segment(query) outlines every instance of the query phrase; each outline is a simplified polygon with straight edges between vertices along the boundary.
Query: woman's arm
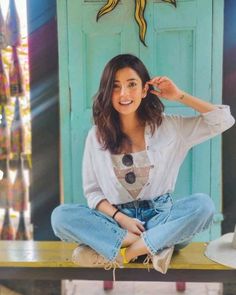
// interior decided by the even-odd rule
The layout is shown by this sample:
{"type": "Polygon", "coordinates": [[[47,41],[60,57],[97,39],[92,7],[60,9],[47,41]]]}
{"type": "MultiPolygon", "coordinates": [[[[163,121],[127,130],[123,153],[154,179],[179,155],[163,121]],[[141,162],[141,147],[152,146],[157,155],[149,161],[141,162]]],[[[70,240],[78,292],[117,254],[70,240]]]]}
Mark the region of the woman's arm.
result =
{"type": "Polygon", "coordinates": [[[218,108],[214,105],[208,102],[202,100],[187,93],[183,92],[182,91],[182,95],[178,96],[179,97],[175,100],[186,105],[192,108],[200,113],[205,113],[216,109],[218,108]]]}
{"type": "Polygon", "coordinates": [[[158,89],[156,90],[149,91],[159,96],[171,101],[177,101],[186,105],[192,108],[201,113],[205,113],[216,109],[218,108],[214,105],[208,102],[202,100],[189,94],[184,92],[177,87],[168,77],[156,77],[146,83],[152,85],[158,89]]]}
{"type": "MultiPolygon", "coordinates": [[[[113,205],[112,206],[108,200],[104,199],[105,200],[101,200],[98,204],[97,203],[96,210],[101,211],[101,212],[106,214],[111,217],[113,216],[113,214],[117,211],[117,207],[116,209],[113,205]]],[[[115,215],[121,214],[119,213],[115,215]]]]}
{"type": "MultiPolygon", "coordinates": [[[[122,228],[126,229],[130,232],[134,234],[139,235],[145,230],[142,224],[136,220],[126,215],[119,211],[115,216],[114,218],[122,228]]],[[[107,215],[112,217],[113,215],[117,210],[115,207],[110,204],[108,200],[104,199],[105,200],[100,201],[97,206],[96,209],[101,212],[107,214],[107,215]]]]}
{"type": "Polygon", "coordinates": [[[154,86],[156,90],[151,90],[150,92],[156,95],[164,98],[171,101],[177,101],[186,105],[201,113],[198,115],[188,117],[180,115],[175,115],[167,116],[166,119],[168,125],[173,127],[182,139],[187,148],[191,148],[191,147],[215,136],[223,132],[231,127],[235,123],[235,119],[231,115],[229,106],[225,105],[215,105],[211,104],[189,94],[185,93],[181,90],[167,77],[156,77],[146,83],[154,86]]]}

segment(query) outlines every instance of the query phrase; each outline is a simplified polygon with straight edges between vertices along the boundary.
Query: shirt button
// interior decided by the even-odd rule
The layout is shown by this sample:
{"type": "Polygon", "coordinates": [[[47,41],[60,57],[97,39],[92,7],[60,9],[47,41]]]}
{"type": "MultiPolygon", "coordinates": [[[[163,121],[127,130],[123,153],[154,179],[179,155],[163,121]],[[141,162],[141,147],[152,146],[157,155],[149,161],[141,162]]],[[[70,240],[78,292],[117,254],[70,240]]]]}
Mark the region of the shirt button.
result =
{"type": "Polygon", "coordinates": [[[148,149],[146,150],[149,150],[149,146],[145,147],[148,149]]]}
{"type": "Polygon", "coordinates": [[[154,165],[151,165],[150,168],[154,168],[154,165]]]}

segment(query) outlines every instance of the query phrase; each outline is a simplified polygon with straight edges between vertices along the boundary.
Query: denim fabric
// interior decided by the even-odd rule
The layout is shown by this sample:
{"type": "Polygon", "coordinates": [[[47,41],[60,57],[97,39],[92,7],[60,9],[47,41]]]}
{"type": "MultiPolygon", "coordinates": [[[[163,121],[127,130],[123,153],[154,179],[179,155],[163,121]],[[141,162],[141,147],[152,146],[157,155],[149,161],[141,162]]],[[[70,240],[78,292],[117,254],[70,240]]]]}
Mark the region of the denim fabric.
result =
{"type": "MultiPolygon", "coordinates": [[[[124,204],[116,205],[123,213],[133,218],[137,218],[144,222],[145,231],[141,236],[150,252],[153,255],[165,248],[175,245],[176,249],[182,248],[190,242],[194,235],[208,228],[212,222],[215,209],[211,199],[207,194],[198,193],[173,202],[171,194],[165,194],[149,201],[135,201],[124,204]]],[[[65,241],[74,242],[81,244],[86,244],[111,261],[115,260],[127,232],[127,230],[121,228],[117,222],[110,217],[97,210],[88,208],[87,206],[75,204],[63,204],[54,209],[51,217],[52,227],[56,236],[65,241]]]]}

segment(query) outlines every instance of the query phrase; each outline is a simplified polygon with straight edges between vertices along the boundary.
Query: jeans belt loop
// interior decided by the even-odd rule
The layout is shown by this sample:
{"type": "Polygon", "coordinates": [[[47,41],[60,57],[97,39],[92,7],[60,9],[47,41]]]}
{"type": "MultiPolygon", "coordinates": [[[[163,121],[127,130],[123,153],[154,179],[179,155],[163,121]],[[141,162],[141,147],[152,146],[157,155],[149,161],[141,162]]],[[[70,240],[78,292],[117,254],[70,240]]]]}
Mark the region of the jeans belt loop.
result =
{"type": "Polygon", "coordinates": [[[135,199],[134,204],[135,209],[139,208],[138,203],[137,199],[136,201],[135,199]]]}

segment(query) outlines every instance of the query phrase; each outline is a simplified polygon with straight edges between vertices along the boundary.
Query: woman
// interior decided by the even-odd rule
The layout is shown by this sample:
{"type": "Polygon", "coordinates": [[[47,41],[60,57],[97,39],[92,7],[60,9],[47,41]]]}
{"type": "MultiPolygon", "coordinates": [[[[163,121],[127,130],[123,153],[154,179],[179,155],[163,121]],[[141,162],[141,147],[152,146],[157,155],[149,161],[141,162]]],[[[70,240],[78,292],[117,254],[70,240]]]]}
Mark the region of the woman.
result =
{"type": "Polygon", "coordinates": [[[151,79],[143,63],[135,56],[128,54],[121,54],[110,60],[104,69],[101,79],[99,90],[93,105],[93,116],[95,125],[90,130],[86,141],[83,162],[83,187],[88,206],[76,204],[62,204],[52,212],[52,226],[56,235],[62,240],[73,241],[80,244],[73,253],[73,261],[82,266],[104,265],[106,267],[117,265],[121,266],[139,256],[145,254],[152,259],[154,269],[166,273],[174,248],[178,249],[187,245],[196,233],[206,229],[211,225],[214,213],[214,206],[210,197],[202,193],[197,193],[177,201],[173,202],[171,195],[174,189],[179,169],[189,149],[195,145],[223,132],[234,124],[234,119],[231,115],[229,107],[224,105],[213,105],[182,91],[168,77],[156,77],[151,79]],[[188,106],[199,112],[199,116],[187,117],[176,115],[165,115],[163,105],[159,97],[188,106]]]}

